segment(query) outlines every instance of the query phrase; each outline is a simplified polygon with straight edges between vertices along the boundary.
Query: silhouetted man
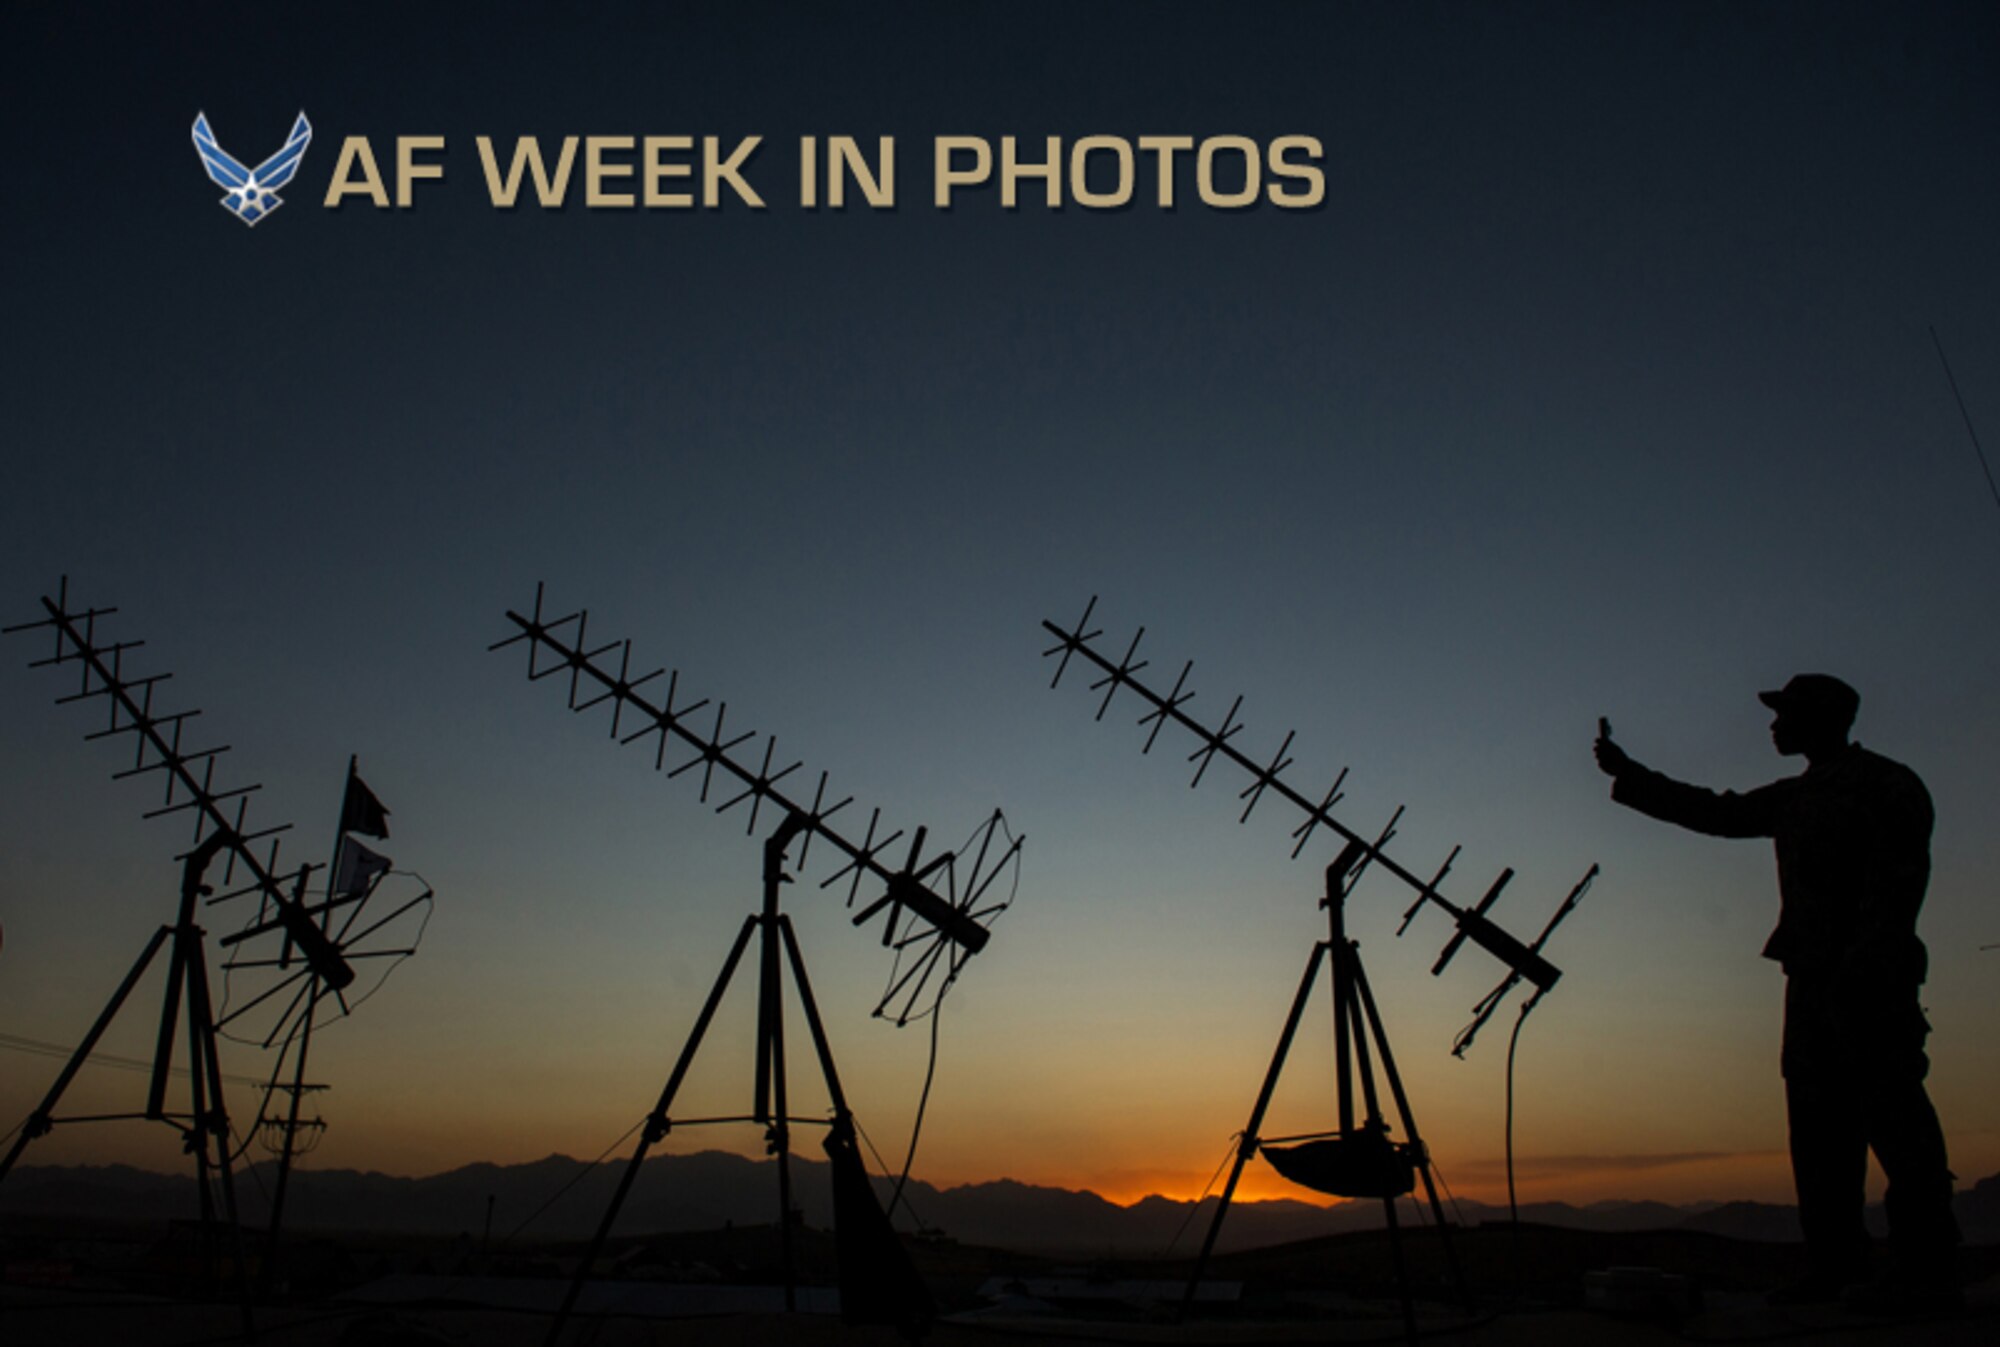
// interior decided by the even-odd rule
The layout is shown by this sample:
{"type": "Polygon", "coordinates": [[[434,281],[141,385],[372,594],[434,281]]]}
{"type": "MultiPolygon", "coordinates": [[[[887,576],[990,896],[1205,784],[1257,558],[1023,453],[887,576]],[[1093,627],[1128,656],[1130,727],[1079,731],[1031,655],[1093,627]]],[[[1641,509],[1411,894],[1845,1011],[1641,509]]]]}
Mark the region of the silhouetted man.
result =
{"type": "Polygon", "coordinates": [[[1612,799],[1653,817],[1722,837],[1770,837],[1776,842],[1781,916],[1763,951],[1787,972],[1782,1060],[1798,1208],[1809,1260],[1807,1278],[1772,1295],[1781,1304],[1845,1298],[1856,1308],[1888,1312],[1951,1308],[1959,1302],[1953,1265],[1958,1238],[1944,1138],[1924,1085],[1926,1023],[1917,999],[1928,959],[1915,927],[1928,879],[1933,805],[1916,773],[1847,739],[1859,698],[1849,685],[1826,674],[1803,674],[1759,698],[1776,712],[1770,734],[1780,755],[1806,757],[1805,772],[1741,794],[1692,787],[1639,765],[1614,743],[1604,721],[1594,748],[1599,767],[1614,778],[1612,799]],[[1872,1148],[1886,1176],[1891,1265],[1884,1277],[1865,1282],[1870,1247],[1863,1222],[1867,1154],[1872,1148]]]}

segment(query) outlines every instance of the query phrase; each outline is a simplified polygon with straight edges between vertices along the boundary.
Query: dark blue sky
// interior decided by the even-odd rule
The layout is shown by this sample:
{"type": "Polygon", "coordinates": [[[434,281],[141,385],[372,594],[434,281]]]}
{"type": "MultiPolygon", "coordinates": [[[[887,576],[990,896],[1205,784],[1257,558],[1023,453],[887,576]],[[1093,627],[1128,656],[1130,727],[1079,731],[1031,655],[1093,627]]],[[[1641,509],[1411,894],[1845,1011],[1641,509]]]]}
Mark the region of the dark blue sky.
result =
{"type": "MultiPolygon", "coordinates": [[[[1071,620],[1091,593],[1114,639],[1145,623],[1158,670],[1192,657],[1205,712],[1243,692],[1252,753],[1291,730],[1309,784],[1347,764],[1357,828],[1409,805],[1400,841],[1419,870],[1462,841],[1461,886],[1520,869],[1502,912],[1533,928],[1592,859],[1606,874],[1555,950],[1571,977],[1540,1013],[1523,1087],[1549,1103],[1521,1136],[1566,1191],[1780,1193],[1775,972],[1755,957],[1776,906],[1766,850],[1672,835],[1609,806],[1587,750],[1600,713],[1640,758],[1701,781],[1748,786],[1782,773],[1752,693],[1806,667],[1840,672],[1863,691],[1860,738],[1923,772],[1940,806],[1930,936],[1940,1101],[1963,1174],[2000,1168],[1991,911],[2000,522],[1926,331],[1941,334],[1976,420],[2000,437],[1998,22],[1988,5],[999,5],[346,8],[309,18],[223,7],[15,9],[1,59],[18,142],[5,212],[4,568],[16,621],[63,575],[147,648],[263,792],[256,814],[321,835],[349,752],[396,812],[395,854],[439,885],[442,907],[422,959],[323,1047],[338,1106],[327,1161],[402,1169],[600,1149],[644,1107],[755,884],[756,846],[601,741],[485,646],[546,579],[553,605],[576,606],[898,823],[957,837],[996,804],[1031,837],[1021,902],[952,1000],[929,1156],[941,1181],[1009,1174],[1129,1191],[1197,1187],[1240,1117],[1310,939],[1316,856],[1292,865],[1279,819],[1240,828],[1219,781],[1196,796],[1078,687],[1047,692],[1038,620],[1071,620]],[[896,211],[589,211],[491,210],[472,138],[762,134],[758,175],[783,187],[799,135],[897,137],[904,202],[896,211]],[[932,210],[924,152],[932,136],[1315,135],[1328,184],[1320,210],[1003,210],[990,190],[932,210]],[[274,149],[301,108],[316,136],[282,210],[253,232],[220,211],[188,138],[196,111],[247,161],[274,149]],[[343,137],[446,136],[446,174],[409,212],[320,206],[343,137]],[[502,1042],[516,1067],[506,1082],[467,1064],[502,1042]]],[[[72,1040],[171,901],[173,849],[90,726],[13,637],[0,719],[0,1023],[39,1040],[72,1040]]],[[[1368,887],[1355,908],[1440,1160],[1475,1175],[1498,1149],[1499,1059],[1450,1062],[1443,1048],[1491,977],[1470,958],[1432,982],[1439,925],[1390,943],[1403,893],[1368,887]]],[[[804,887],[794,897],[863,1114],[899,1137],[922,1069],[922,1043],[863,1022],[879,954],[804,887]]],[[[69,1155],[127,1154],[103,1136],[44,1143],[69,1155]]],[[[41,1087],[8,1071],[8,1112],[41,1087]]]]}

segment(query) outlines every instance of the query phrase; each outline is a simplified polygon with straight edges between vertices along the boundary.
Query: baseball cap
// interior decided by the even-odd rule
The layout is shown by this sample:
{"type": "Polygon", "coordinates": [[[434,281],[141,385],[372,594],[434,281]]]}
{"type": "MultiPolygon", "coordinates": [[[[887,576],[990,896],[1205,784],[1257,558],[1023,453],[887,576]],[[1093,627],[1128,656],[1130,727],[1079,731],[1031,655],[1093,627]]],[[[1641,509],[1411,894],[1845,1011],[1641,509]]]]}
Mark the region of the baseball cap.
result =
{"type": "Polygon", "coordinates": [[[1802,715],[1837,722],[1843,725],[1851,724],[1858,709],[1859,695],[1852,687],[1836,677],[1818,672],[1795,675],[1779,690],[1759,692],[1758,697],[1764,704],[1781,713],[1802,715]]]}

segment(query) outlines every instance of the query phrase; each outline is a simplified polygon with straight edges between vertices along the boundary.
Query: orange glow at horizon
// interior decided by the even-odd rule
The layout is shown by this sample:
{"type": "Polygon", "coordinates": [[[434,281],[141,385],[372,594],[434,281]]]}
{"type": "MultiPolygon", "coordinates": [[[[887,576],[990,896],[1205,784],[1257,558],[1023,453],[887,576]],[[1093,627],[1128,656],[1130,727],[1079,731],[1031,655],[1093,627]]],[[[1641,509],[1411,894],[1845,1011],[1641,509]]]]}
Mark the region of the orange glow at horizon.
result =
{"type": "MultiPolygon", "coordinates": [[[[1227,1179],[1226,1170],[1211,1182],[1208,1174],[1165,1166],[1124,1168],[1087,1174],[1065,1175],[1044,1180],[1049,1186],[1091,1191],[1119,1206],[1131,1206],[1152,1196],[1176,1202],[1193,1202],[1205,1196],[1220,1196],[1227,1179]]],[[[1320,1206],[1337,1206],[1344,1200],[1302,1188],[1280,1177],[1261,1160],[1254,1159],[1245,1167],[1232,1201],[1294,1200],[1320,1206]]]]}
{"type": "MultiPolygon", "coordinates": [[[[1669,1203],[1733,1199],[1788,1203],[1793,1200],[1788,1160],[1781,1150],[1722,1155],[1678,1157],[1525,1157],[1517,1159],[1516,1190],[1519,1203],[1564,1202],[1579,1206],[1601,1201],[1660,1201],[1669,1203]]],[[[1153,1196],[1183,1203],[1220,1195],[1227,1181],[1227,1168],[1217,1175],[1161,1164],[1092,1171],[1056,1169],[1038,1175],[1016,1174],[1006,1176],[1024,1184],[1093,1192],[1118,1206],[1130,1206],[1153,1196]]],[[[1441,1197],[1448,1203],[1453,1197],[1494,1206],[1506,1206],[1508,1195],[1503,1161],[1495,1159],[1457,1163],[1452,1174],[1439,1173],[1441,1197]]],[[[1245,1165],[1233,1202],[1294,1201],[1327,1208],[1350,1201],[1305,1188],[1280,1176],[1260,1157],[1245,1165]]],[[[962,1179],[933,1174],[928,1180],[939,1188],[989,1181],[993,1176],[962,1179]]]]}

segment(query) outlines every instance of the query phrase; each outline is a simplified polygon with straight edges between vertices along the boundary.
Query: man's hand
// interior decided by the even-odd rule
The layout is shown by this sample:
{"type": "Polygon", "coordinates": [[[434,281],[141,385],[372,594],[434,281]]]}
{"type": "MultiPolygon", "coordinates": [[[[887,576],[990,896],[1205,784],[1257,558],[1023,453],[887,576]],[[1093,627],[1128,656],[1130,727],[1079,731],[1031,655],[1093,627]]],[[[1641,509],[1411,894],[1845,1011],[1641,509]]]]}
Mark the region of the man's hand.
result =
{"type": "Polygon", "coordinates": [[[1607,719],[1600,716],[1598,734],[1593,749],[1597,764],[1604,773],[1615,778],[1632,769],[1637,764],[1611,739],[1611,728],[1607,719]]]}

